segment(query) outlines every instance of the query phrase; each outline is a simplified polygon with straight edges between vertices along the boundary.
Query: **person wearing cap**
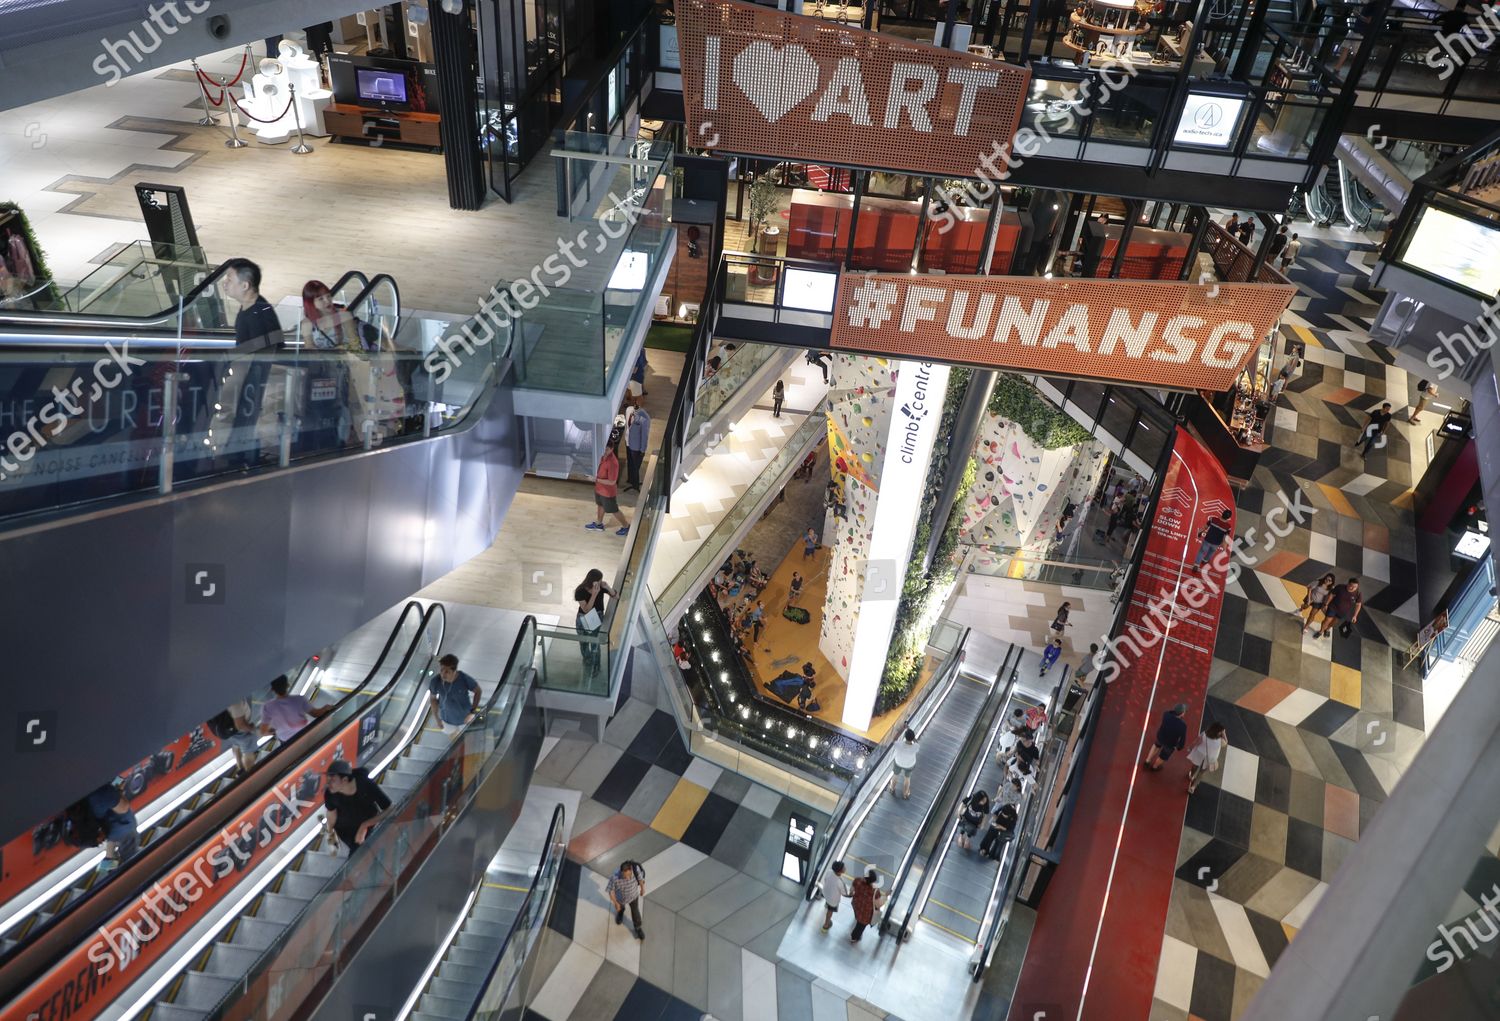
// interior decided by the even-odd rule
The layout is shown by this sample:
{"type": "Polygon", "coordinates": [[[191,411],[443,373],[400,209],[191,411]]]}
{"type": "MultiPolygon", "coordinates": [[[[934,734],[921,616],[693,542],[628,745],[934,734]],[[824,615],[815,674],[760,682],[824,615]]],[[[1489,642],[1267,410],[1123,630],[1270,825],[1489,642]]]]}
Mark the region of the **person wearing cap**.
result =
{"type": "Polygon", "coordinates": [[[376,823],[392,805],[391,800],[371,778],[365,769],[353,767],[347,760],[338,759],[330,764],[325,775],[324,803],[328,829],[340,839],[352,852],[363,843],[376,823]]]}
{"type": "Polygon", "coordinates": [[[1153,771],[1159,771],[1174,751],[1182,749],[1185,745],[1188,732],[1184,717],[1188,707],[1183,703],[1179,703],[1164,713],[1157,732],[1154,745],[1142,765],[1153,771]]]}

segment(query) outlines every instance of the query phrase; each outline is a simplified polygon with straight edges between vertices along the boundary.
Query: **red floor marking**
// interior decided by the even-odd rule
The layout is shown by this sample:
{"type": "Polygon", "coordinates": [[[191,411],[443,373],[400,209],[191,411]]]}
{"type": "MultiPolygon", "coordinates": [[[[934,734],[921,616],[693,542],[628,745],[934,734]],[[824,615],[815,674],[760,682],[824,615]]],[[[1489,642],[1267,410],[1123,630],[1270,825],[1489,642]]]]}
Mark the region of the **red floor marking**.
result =
{"type": "MultiPolygon", "coordinates": [[[[1009,1015],[1010,1021],[1148,1021],[1186,805],[1184,753],[1179,753],[1157,774],[1135,768],[1151,745],[1161,714],[1179,702],[1188,704],[1189,749],[1200,729],[1221,605],[1222,571],[1212,570],[1213,594],[1196,612],[1185,605],[1167,633],[1180,641],[1158,641],[1122,670],[1106,694],[1063,858],[1045,894],[1009,1015]]],[[[1147,606],[1165,601],[1194,574],[1191,565],[1200,544],[1196,536],[1207,516],[1235,503],[1222,466],[1195,440],[1179,428],[1174,453],[1148,542],[1145,567],[1138,578],[1126,626],[1142,626],[1148,641],[1157,631],[1147,620],[1147,606]]]]}

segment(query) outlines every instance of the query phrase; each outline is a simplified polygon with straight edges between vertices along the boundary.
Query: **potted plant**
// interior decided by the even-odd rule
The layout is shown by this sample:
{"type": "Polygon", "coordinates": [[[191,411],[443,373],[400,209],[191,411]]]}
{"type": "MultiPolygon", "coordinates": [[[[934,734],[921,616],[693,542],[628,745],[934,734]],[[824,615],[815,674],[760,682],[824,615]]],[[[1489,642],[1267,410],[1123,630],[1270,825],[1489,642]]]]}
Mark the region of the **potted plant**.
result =
{"type": "MultiPolygon", "coordinates": [[[[752,250],[758,254],[776,255],[779,230],[770,227],[769,220],[777,212],[777,188],[768,176],[760,176],[751,184],[748,200],[752,250]]],[[[756,262],[752,274],[756,283],[766,284],[775,282],[777,270],[775,262],[756,262]]]]}

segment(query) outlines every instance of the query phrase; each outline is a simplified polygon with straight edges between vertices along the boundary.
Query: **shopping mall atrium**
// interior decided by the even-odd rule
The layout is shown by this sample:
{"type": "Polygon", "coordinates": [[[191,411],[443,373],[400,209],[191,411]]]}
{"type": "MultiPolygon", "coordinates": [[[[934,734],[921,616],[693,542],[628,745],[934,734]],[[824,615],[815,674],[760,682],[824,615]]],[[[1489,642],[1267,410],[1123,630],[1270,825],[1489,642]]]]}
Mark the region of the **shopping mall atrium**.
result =
{"type": "Polygon", "coordinates": [[[1500,1017],[1500,612],[1486,506],[1500,487],[1500,3],[1460,0],[413,0],[371,10],[337,0],[0,0],[0,562],[5,565],[0,824],[0,1021],[1476,1021],[1500,1017]]]}

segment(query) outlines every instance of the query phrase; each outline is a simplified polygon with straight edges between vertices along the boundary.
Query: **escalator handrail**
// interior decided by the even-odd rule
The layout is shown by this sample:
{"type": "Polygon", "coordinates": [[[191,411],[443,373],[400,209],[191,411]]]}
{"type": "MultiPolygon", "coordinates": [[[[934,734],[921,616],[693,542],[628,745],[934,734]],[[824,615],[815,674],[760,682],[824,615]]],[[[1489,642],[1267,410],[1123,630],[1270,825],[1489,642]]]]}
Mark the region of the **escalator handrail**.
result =
{"type": "Polygon", "coordinates": [[[939,705],[953,687],[961,671],[962,653],[971,630],[965,626],[952,653],[939,669],[948,671],[946,678],[935,678],[908,708],[904,719],[890,729],[887,741],[882,743],[867,762],[863,777],[846,785],[825,832],[822,847],[814,858],[814,864],[806,884],[805,899],[812,902],[819,894],[821,877],[838,842],[837,835],[847,822],[849,814],[858,800],[858,795],[872,778],[879,774],[887,756],[891,754],[900,736],[920,714],[939,705]],[[944,693],[940,697],[935,694],[940,690],[944,693]]]}
{"type": "MultiPolygon", "coordinates": [[[[1006,662],[995,684],[1001,684],[1000,676],[1004,676],[1004,695],[998,700],[991,732],[985,740],[961,790],[976,791],[996,745],[1007,724],[1005,710],[1014,696],[1020,662],[1019,655],[1012,662],[1007,652],[1006,662]]],[[[950,813],[950,818],[923,867],[923,881],[911,903],[899,931],[907,931],[913,917],[924,907],[953,843],[949,836],[949,828],[957,828],[956,814],[950,813]]]]}
{"type": "MultiPolygon", "coordinates": [[[[532,903],[538,892],[539,886],[547,872],[549,861],[556,853],[565,853],[565,848],[556,851],[558,837],[566,821],[565,807],[559,803],[554,810],[536,872],[493,962],[479,986],[472,1005],[467,1010],[466,1017],[472,1018],[478,1013],[479,1007],[496,978],[496,973],[505,959],[506,952],[513,940],[517,938],[521,925],[528,920],[527,906],[532,903]]],[[[491,1000],[502,1005],[506,1003],[516,980],[519,976],[519,969],[507,983],[502,995],[491,1000]]],[[[542,895],[550,900],[555,896],[560,872],[554,875],[550,888],[542,895]]],[[[542,914],[543,920],[550,912],[550,905],[542,914]]]]}
{"type": "MultiPolygon", "coordinates": [[[[424,779],[446,759],[444,754],[429,762],[429,768],[419,780],[392,802],[383,814],[381,823],[371,830],[364,843],[350,852],[337,869],[323,879],[323,885],[285,925],[268,946],[260,950],[256,962],[247,973],[240,977],[215,1006],[208,1011],[202,1021],[210,1021],[221,1016],[227,1006],[238,1001],[249,986],[301,928],[310,910],[318,903],[323,891],[340,882],[359,855],[375,842],[374,838],[390,820],[399,818],[404,807],[414,798],[428,796],[424,779]]],[[[473,720],[452,738],[449,747],[461,741],[464,733],[485,720],[506,687],[505,678],[510,676],[517,657],[530,635],[534,647],[536,636],[536,618],[528,613],[522,620],[515,641],[494,689],[473,720]]],[[[408,869],[419,867],[419,861],[415,858],[404,865],[408,869]]],[[[524,700],[518,700],[514,707],[517,712],[524,706],[524,700]]],[[[377,923],[382,914],[365,921],[377,923]]],[[[441,604],[434,603],[431,608],[441,611],[441,604]]],[[[425,690],[419,690],[416,696],[425,698],[425,690]]],[[[435,660],[438,654],[435,650],[431,658],[435,660]]],[[[408,664],[403,661],[402,674],[408,664]]],[[[484,770],[482,762],[477,769],[484,770]]]]}
{"type": "MultiPolygon", "coordinates": [[[[966,750],[974,747],[976,733],[982,733],[986,726],[986,714],[982,707],[961,742],[949,774],[934,800],[926,809],[911,843],[904,853],[886,900],[888,907],[881,917],[881,935],[890,931],[890,911],[897,906],[899,896],[916,863],[917,853],[931,830],[952,813],[963,794],[968,777],[967,771],[959,768],[966,750]],[[955,780],[959,781],[955,791],[955,780]]],[[[1012,644],[1007,650],[991,692],[986,696],[985,705],[994,700],[996,713],[1003,709],[1009,690],[1014,671],[1012,656],[1019,662],[1020,651],[1012,644]]],[[[919,896],[914,896],[908,905],[906,914],[897,930],[898,940],[908,930],[919,896]]],[[[928,862],[937,849],[935,845],[934,852],[929,853],[928,862]]]]}
{"type": "Polygon", "coordinates": [[[348,304],[349,311],[353,312],[370,299],[376,288],[382,284],[388,284],[391,290],[393,300],[391,310],[384,314],[392,316],[394,320],[399,321],[401,317],[401,301],[399,287],[396,281],[390,274],[382,272],[366,279],[365,285],[348,304]]]}
{"type": "MultiPolygon", "coordinates": [[[[33,312],[0,309],[0,328],[15,326],[57,327],[68,326],[105,331],[139,331],[160,328],[176,331],[177,307],[172,307],[157,315],[139,316],[102,316],[65,312],[33,312]]],[[[226,260],[209,273],[207,277],[181,296],[180,303],[183,308],[194,302],[217,285],[229,268],[232,260],[226,260]]],[[[233,327],[220,329],[195,329],[197,336],[232,337],[233,327]]]]}
{"type": "Polygon", "coordinates": [[[308,754],[327,739],[327,735],[367,705],[385,696],[402,674],[422,640],[437,603],[425,609],[415,600],[407,602],[367,679],[334,704],[331,711],[304,728],[297,736],[267,755],[248,774],[235,780],[206,806],[183,820],[135,857],[112,881],[99,885],[57,913],[35,933],[0,956],[0,998],[11,998],[44,976],[50,967],[116,911],[149,888],[159,877],[185,859],[274,784],[297,769],[308,754]],[[378,676],[407,617],[413,611],[420,615],[417,631],[388,683],[377,693],[352,711],[353,700],[378,676]],[[278,771],[267,767],[272,761],[286,766],[278,771]],[[92,908],[87,919],[80,917],[86,908],[92,908]],[[126,875],[136,878],[135,882],[122,882],[126,875]]]}
{"type": "MultiPolygon", "coordinates": [[[[1024,797],[1018,815],[1018,821],[1013,839],[1007,842],[1011,868],[1006,869],[1003,857],[983,918],[990,920],[989,933],[985,933],[985,924],[981,920],[979,934],[984,939],[979,944],[980,951],[973,970],[972,980],[978,982],[988,965],[1008,917],[1016,883],[1021,873],[1020,864],[1023,845],[1029,850],[1041,821],[1039,807],[1047,803],[1041,784],[1037,783],[1024,797]],[[1031,818],[1034,811],[1038,813],[1036,818],[1031,818]]],[[[1050,760],[1051,768],[1046,794],[1058,782],[1062,756],[1054,739],[1052,754],[1037,762],[1039,768],[1044,760],[1050,760]]],[[[1070,675],[1065,672],[1046,709],[1048,722],[1054,720],[1059,698],[1068,686],[1070,675]]],[[[1105,685],[1097,679],[1095,683],[1100,690],[1105,685]]]]}

